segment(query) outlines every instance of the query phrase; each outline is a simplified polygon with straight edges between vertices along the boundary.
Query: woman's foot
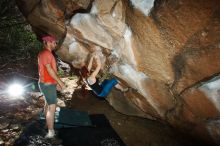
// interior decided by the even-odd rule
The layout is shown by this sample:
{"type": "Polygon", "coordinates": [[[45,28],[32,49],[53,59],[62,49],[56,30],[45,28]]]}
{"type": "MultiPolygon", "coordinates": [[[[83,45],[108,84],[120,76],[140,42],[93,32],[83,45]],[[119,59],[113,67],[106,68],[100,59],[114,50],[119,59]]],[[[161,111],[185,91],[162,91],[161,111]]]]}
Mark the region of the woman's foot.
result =
{"type": "Polygon", "coordinates": [[[130,92],[135,93],[133,92],[138,92],[138,90],[130,87],[126,87],[128,88],[123,88],[125,89],[121,92],[125,93],[130,92]]]}
{"type": "Polygon", "coordinates": [[[129,90],[128,86],[127,88],[124,88],[120,91],[124,92],[124,93],[129,91],[129,90]]]}

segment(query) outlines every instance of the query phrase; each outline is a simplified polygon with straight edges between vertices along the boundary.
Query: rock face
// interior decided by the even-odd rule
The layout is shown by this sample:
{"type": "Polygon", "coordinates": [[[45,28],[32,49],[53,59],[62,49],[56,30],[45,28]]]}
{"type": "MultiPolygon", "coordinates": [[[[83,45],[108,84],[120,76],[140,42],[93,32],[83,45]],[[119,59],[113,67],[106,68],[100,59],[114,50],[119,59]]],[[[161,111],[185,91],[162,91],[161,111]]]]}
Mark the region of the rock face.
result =
{"type": "Polygon", "coordinates": [[[97,52],[101,58],[103,64],[102,69],[102,74],[105,75],[110,73],[114,75],[123,83],[133,89],[123,95],[114,89],[107,99],[114,108],[122,113],[144,117],[168,122],[188,133],[195,134],[203,139],[220,146],[219,137],[220,113],[220,87],[218,75],[220,71],[220,10],[220,0],[214,0],[210,1],[202,0],[195,1],[187,0],[170,0],[166,1],[158,0],[142,0],[137,2],[133,0],[110,0],[106,1],[100,0],[74,0],[70,1],[64,0],[46,0],[42,1],[30,0],[17,0],[18,5],[28,22],[32,25],[33,29],[39,37],[44,33],[55,35],[58,39],[62,40],[59,48],[56,53],[64,60],[72,64],[74,68],[79,68],[88,61],[88,59],[92,53],[97,52]]]}

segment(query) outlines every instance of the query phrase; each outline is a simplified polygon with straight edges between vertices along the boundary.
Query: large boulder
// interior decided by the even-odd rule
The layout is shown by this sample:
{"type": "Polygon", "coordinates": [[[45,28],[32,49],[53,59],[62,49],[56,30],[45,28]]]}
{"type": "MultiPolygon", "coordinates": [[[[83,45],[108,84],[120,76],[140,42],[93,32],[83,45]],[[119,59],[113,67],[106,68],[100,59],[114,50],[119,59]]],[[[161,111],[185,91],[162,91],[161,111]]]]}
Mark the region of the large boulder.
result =
{"type": "Polygon", "coordinates": [[[45,34],[55,35],[61,41],[57,54],[65,61],[70,63],[76,68],[80,68],[85,64],[92,53],[96,52],[100,55],[102,62],[102,75],[110,74],[116,76],[123,84],[132,88],[129,92],[123,94],[114,89],[107,99],[112,106],[117,110],[123,113],[167,122],[190,134],[195,134],[200,137],[219,145],[219,119],[220,115],[219,100],[219,88],[212,89],[209,85],[212,81],[217,88],[216,77],[220,71],[220,36],[220,0],[207,1],[203,0],[194,1],[188,0],[171,0],[167,1],[157,0],[143,0],[139,1],[131,0],[89,0],[74,0],[70,1],[64,0],[46,0],[42,1],[30,0],[16,0],[20,9],[38,36],[45,34]]]}

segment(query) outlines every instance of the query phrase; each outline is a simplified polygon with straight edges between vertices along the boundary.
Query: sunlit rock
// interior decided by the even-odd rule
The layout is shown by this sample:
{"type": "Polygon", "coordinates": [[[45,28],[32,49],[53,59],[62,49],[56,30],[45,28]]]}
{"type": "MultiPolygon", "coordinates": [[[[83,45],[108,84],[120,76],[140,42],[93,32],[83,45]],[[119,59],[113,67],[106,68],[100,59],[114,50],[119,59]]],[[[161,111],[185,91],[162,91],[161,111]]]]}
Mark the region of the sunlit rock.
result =
{"type": "Polygon", "coordinates": [[[79,35],[77,33],[77,37],[83,39],[85,39],[90,42],[93,43],[97,44],[105,48],[112,49],[113,45],[113,40],[111,36],[103,27],[99,25],[95,17],[96,16],[94,16],[90,14],[77,14],[72,18],[71,23],[72,30],[73,28],[79,35]]]}
{"type": "Polygon", "coordinates": [[[154,5],[154,1],[156,0],[129,0],[131,1],[133,6],[138,9],[147,16],[148,16],[150,12],[154,5]]]}
{"type": "Polygon", "coordinates": [[[214,78],[213,79],[208,81],[202,85],[199,89],[205,94],[208,99],[212,104],[215,109],[216,107],[216,111],[217,109],[219,115],[220,111],[220,76],[218,76],[214,78]]]}
{"type": "Polygon", "coordinates": [[[89,53],[89,50],[81,43],[76,40],[73,36],[73,33],[72,35],[67,33],[66,39],[64,41],[64,45],[58,50],[58,54],[62,57],[60,58],[65,58],[65,61],[67,61],[71,63],[74,67],[79,68],[83,65],[84,62],[86,62],[87,57],[89,53]]]}
{"type": "Polygon", "coordinates": [[[121,0],[116,0],[108,1],[96,0],[92,6],[96,8],[92,8],[91,13],[97,15],[98,18],[97,19],[99,23],[99,24],[103,25],[106,30],[116,39],[122,37],[124,33],[126,27],[125,20],[125,11],[123,7],[122,2],[121,0]],[[97,10],[95,11],[95,13],[93,9],[97,10]]]}
{"type": "Polygon", "coordinates": [[[182,94],[182,98],[184,102],[184,104],[181,109],[186,111],[187,115],[192,115],[190,119],[189,116],[186,116],[185,119],[192,124],[194,123],[194,126],[188,128],[190,129],[187,130],[191,131],[191,135],[193,132],[200,133],[201,138],[205,135],[207,135],[205,139],[207,139],[207,137],[212,137],[212,138],[215,142],[219,143],[219,141],[217,140],[220,136],[219,132],[219,119],[218,119],[220,112],[220,108],[219,102],[220,96],[219,92],[220,88],[219,84],[220,84],[219,76],[216,76],[216,77],[198,84],[186,91],[182,94]]]}

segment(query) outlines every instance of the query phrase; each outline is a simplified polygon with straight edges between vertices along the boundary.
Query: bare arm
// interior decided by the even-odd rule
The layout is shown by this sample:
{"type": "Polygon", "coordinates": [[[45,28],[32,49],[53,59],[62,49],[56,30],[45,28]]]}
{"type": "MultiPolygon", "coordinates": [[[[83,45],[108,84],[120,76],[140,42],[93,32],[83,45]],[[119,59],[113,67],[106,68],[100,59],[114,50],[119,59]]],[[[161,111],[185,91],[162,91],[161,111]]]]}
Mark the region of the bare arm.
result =
{"type": "Polygon", "coordinates": [[[89,63],[87,67],[87,68],[90,73],[91,67],[92,69],[92,64],[94,57],[95,56],[92,56],[89,61],[89,63]]]}
{"type": "Polygon", "coordinates": [[[64,84],[60,79],[52,68],[50,64],[46,64],[46,68],[49,74],[53,79],[57,81],[57,83],[61,86],[59,87],[63,88],[66,86],[64,84]]]}
{"type": "Polygon", "coordinates": [[[96,67],[95,69],[87,79],[90,85],[94,84],[96,81],[96,77],[99,72],[101,68],[101,62],[99,57],[95,56],[94,58],[96,61],[97,66],[96,67]]]}
{"type": "Polygon", "coordinates": [[[96,56],[95,58],[96,60],[97,65],[95,69],[91,74],[90,76],[94,78],[97,76],[101,68],[101,63],[100,58],[96,56]]]}

